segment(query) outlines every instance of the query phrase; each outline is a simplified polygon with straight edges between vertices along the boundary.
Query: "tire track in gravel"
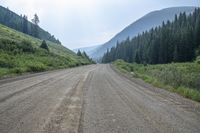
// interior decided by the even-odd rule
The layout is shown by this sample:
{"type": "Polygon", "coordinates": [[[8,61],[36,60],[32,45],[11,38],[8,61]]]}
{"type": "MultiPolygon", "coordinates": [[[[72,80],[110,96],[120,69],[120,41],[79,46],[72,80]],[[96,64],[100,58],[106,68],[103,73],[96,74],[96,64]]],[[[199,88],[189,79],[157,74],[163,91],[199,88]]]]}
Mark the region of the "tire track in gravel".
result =
{"type": "MultiPolygon", "coordinates": [[[[11,92],[15,94],[0,103],[0,133],[17,133],[46,132],[44,129],[44,124],[47,123],[50,118],[52,118],[56,110],[61,109],[62,105],[63,105],[64,101],[71,101],[67,98],[71,91],[71,90],[75,91],[74,85],[88,73],[96,68],[96,65],[89,65],[91,66],[86,66],[63,70],[57,72],[47,73],[43,75],[40,75],[13,81],[9,83],[5,83],[1,85],[0,92],[4,92],[4,94],[10,94],[11,92]]],[[[77,97],[82,94],[80,90],[77,90],[77,97]]],[[[80,101],[75,98],[74,99],[73,95],[71,100],[76,101],[80,101]]],[[[67,118],[63,118],[64,121],[67,118]]],[[[81,84],[82,79],[79,83],[81,84]]],[[[3,96],[5,95],[0,95],[0,97],[3,96]]]]}
{"type": "Polygon", "coordinates": [[[168,133],[199,133],[200,129],[199,125],[200,121],[200,104],[196,102],[186,99],[178,95],[161,89],[155,88],[143,82],[133,82],[138,79],[130,80],[120,74],[117,73],[111,69],[110,65],[100,65],[96,70],[91,78],[88,82],[85,89],[84,106],[84,112],[82,117],[80,129],[80,133],[87,133],[91,132],[100,133],[121,133],[128,132],[153,133],[157,132],[168,133]]]}
{"type": "MultiPolygon", "coordinates": [[[[60,74],[55,76],[45,77],[44,79],[40,79],[42,80],[36,83],[31,84],[33,85],[28,85],[28,87],[21,88],[18,90],[11,92],[10,93],[10,94],[5,95],[4,93],[4,96],[0,98],[0,103],[3,102],[16,95],[19,95],[20,93],[24,93],[24,92],[29,90],[33,88],[38,86],[47,84],[53,80],[53,79],[58,78],[59,81],[60,78],[58,77],[61,77],[67,74],[71,74],[73,72],[68,72],[70,73],[65,73],[60,75],[60,74]]],[[[0,86],[0,88],[6,87],[4,86],[0,86]]],[[[1,90],[0,92],[3,93],[1,90]]],[[[20,82],[19,80],[18,82],[20,82]]]]}
{"type": "Polygon", "coordinates": [[[80,131],[81,117],[83,114],[83,88],[87,79],[88,79],[88,74],[89,76],[92,70],[90,70],[90,71],[80,77],[76,84],[72,87],[66,95],[66,96],[58,106],[47,122],[44,126],[44,132],[66,133],[79,133],[80,131]]]}

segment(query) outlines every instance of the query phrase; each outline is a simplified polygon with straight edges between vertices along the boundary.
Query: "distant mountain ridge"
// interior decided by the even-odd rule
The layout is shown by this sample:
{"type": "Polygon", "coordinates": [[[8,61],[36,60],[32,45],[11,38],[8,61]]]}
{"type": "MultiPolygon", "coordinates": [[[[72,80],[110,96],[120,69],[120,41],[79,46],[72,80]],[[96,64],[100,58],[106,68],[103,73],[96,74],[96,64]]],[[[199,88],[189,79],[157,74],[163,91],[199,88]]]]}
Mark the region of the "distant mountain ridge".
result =
{"type": "Polygon", "coordinates": [[[91,54],[93,53],[93,50],[98,48],[102,45],[94,45],[96,46],[84,47],[73,49],[74,52],[77,53],[79,49],[82,53],[83,51],[90,55],[91,54]]]}
{"type": "Polygon", "coordinates": [[[182,12],[186,12],[186,14],[189,14],[193,12],[196,7],[184,6],[186,7],[176,7],[166,8],[164,9],[151,12],[141,18],[128,26],[123,30],[117,34],[110,40],[104,44],[90,52],[89,56],[94,59],[97,60],[103,56],[103,55],[106,51],[114,46],[116,46],[117,42],[122,42],[122,41],[127,39],[127,37],[133,38],[134,37],[140,33],[150,30],[150,29],[155,27],[161,25],[163,21],[165,22],[168,20],[172,21],[177,13],[177,15],[180,14],[182,12]]]}
{"type": "MultiPolygon", "coordinates": [[[[16,30],[24,33],[23,30],[23,16],[20,16],[14,12],[0,5],[0,24],[2,24],[6,26],[16,30]]],[[[38,29],[38,36],[37,38],[44,40],[46,40],[59,44],[61,44],[61,42],[48,32],[43,29],[40,26],[38,29]]],[[[27,32],[29,33],[25,33],[32,36],[37,37],[35,36],[34,35],[34,30],[31,28],[34,27],[34,24],[29,21],[27,23],[28,28],[27,26],[27,32]]]]}

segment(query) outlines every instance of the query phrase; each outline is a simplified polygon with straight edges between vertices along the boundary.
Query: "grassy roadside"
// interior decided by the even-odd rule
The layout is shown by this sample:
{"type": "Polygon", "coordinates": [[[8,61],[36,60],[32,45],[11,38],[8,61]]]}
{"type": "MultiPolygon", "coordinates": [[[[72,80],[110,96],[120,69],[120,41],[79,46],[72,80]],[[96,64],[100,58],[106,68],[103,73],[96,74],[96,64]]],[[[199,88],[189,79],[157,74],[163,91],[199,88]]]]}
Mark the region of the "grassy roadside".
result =
{"type": "Polygon", "coordinates": [[[134,64],[125,62],[122,60],[118,60],[114,62],[113,61],[113,65],[122,72],[130,74],[133,77],[140,78],[144,80],[144,81],[153,85],[157,87],[165,89],[179,94],[187,98],[200,102],[200,64],[196,62],[192,63],[174,63],[170,64],[154,65],[150,65],[134,64]]]}
{"type": "Polygon", "coordinates": [[[67,68],[84,65],[90,64],[93,63],[89,60],[85,58],[78,56],[70,50],[59,44],[47,41],[47,46],[48,44],[49,51],[46,50],[39,47],[43,41],[25,34],[19,32],[5,26],[1,25],[0,26],[0,78],[9,76],[17,75],[28,72],[38,72],[50,70],[60,69],[67,68]]]}

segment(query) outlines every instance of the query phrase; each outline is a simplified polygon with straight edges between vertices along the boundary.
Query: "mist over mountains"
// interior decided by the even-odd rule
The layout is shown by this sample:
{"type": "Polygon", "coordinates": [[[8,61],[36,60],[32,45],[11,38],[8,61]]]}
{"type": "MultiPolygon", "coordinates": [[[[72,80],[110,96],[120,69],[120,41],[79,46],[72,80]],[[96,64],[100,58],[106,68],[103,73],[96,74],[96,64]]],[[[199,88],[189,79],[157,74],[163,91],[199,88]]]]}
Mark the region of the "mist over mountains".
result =
{"type": "MultiPolygon", "coordinates": [[[[121,42],[125,40],[129,37],[130,38],[132,38],[145,31],[147,31],[154,27],[159,26],[161,25],[163,21],[165,22],[168,20],[172,21],[174,18],[176,14],[180,14],[182,12],[186,12],[186,14],[189,14],[193,12],[195,8],[196,7],[186,6],[184,7],[176,7],[166,8],[164,9],[151,12],[144,16],[139,19],[128,26],[120,32],[117,34],[107,42],[103,44],[96,47],[97,46],[82,48],[77,48],[84,51],[89,55],[89,56],[95,60],[99,60],[104,54],[106,51],[114,46],[116,46],[117,42],[121,42]]],[[[77,50],[76,48],[75,52],[77,50]]]]}

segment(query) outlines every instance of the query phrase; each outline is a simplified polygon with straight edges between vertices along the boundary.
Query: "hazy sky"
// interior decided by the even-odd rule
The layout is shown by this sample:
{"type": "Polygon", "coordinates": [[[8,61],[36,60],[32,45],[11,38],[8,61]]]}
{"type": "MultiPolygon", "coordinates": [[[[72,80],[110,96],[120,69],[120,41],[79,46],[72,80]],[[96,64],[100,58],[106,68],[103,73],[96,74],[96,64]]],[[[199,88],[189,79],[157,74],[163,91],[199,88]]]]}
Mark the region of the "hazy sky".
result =
{"type": "Polygon", "coordinates": [[[200,6],[200,0],[0,0],[0,5],[7,7],[12,10],[18,14],[27,14],[30,21],[34,13],[37,13],[40,19],[39,25],[44,29],[55,35],[65,46],[71,49],[75,48],[95,45],[102,44],[110,39],[117,33],[130,24],[139,18],[148,13],[152,11],[168,7],[181,6],[200,6]]]}

